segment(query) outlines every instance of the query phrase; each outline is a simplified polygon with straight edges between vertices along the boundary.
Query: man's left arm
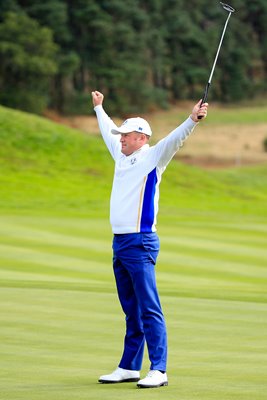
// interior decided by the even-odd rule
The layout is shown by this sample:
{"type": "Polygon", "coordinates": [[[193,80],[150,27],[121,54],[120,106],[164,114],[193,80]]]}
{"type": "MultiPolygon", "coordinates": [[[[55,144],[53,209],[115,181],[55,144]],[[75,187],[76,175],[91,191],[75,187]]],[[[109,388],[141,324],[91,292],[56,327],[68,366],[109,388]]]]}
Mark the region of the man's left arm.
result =
{"type": "Polygon", "coordinates": [[[187,139],[194,129],[197,124],[205,119],[207,115],[208,103],[201,104],[202,100],[200,100],[193,108],[192,112],[189,118],[174,130],[167,136],[157,143],[154,147],[153,151],[155,159],[156,165],[162,168],[166,167],[174,155],[183,144],[183,142],[187,139]],[[201,119],[197,118],[201,115],[201,119]]]}

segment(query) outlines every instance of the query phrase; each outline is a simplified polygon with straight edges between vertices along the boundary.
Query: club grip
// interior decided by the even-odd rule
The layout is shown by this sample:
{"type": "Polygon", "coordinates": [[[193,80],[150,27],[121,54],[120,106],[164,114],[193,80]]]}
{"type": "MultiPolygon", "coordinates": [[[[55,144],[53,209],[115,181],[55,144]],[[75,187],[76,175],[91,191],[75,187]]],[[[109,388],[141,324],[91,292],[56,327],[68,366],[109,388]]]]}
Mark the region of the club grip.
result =
{"type": "MultiPolygon", "coordinates": [[[[205,89],[202,100],[200,106],[201,108],[202,104],[203,104],[207,101],[209,89],[210,87],[210,83],[208,82],[205,88],[205,89]]],[[[203,118],[203,116],[198,116],[198,118],[199,120],[203,118]]]]}

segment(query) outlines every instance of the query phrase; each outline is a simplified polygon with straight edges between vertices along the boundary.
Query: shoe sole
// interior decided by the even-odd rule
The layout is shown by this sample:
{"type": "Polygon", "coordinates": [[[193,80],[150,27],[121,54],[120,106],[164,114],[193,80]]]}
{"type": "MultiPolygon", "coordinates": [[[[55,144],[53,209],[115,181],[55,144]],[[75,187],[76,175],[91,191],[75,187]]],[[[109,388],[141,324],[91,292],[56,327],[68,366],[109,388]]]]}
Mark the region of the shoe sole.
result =
{"type": "Polygon", "coordinates": [[[141,389],[144,388],[142,389],[149,388],[156,388],[164,386],[168,386],[168,382],[162,382],[161,384],[155,385],[147,385],[137,384],[137,387],[141,389]]]}
{"type": "Polygon", "coordinates": [[[128,378],[130,379],[119,380],[121,381],[103,380],[98,380],[99,383],[106,384],[111,384],[122,383],[137,382],[141,379],[139,378],[128,378]]]}

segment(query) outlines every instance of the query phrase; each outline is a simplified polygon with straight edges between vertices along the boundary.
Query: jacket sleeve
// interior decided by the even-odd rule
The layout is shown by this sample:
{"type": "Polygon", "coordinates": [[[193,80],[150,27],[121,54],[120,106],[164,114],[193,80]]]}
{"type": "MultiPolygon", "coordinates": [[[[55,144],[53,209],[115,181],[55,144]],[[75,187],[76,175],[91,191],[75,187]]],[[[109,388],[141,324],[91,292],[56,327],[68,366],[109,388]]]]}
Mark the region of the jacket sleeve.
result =
{"type": "Polygon", "coordinates": [[[152,155],[153,153],[153,163],[161,169],[164,169],[171,160],[175,154],[183,144],[183,142],[187,139],[194,129],[197,124],[190,117],[181,124],[181,125],[174,130],[167,136],[158,142],[153,148],[152,155]]]}
{"type": "Polygon", "coordinates": [[[102,105],[98,105],[93,109],[95,110],[98,122],[99,128],[105,143],[114,160],[116,160],[121,154],[121,152],[120,135],[114,135],[111,133],[111,129],[116,128],[118,127],[116,125],[106,113],[103,108],[102,105]]]}

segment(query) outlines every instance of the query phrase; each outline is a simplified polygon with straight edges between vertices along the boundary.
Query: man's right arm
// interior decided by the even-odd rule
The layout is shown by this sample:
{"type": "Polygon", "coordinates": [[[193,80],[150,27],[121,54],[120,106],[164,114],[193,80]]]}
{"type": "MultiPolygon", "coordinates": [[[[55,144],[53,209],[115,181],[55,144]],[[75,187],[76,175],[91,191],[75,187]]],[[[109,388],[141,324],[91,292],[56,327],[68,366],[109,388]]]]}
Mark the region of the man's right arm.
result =
{"type": "Polygon", "coordinates": [[[106,145],[108,148],[114,160],[116,160],[119,155],[121,151],[120,139],[118,135],[113,135],[110,130],[117,127],[115,123],[114,123],[106,113],[103,108],[103,102],[104,98],[103,94],[95,90],[92,94],[92,98],[95,112],[98,120],[99,128],[106,145]]]}

